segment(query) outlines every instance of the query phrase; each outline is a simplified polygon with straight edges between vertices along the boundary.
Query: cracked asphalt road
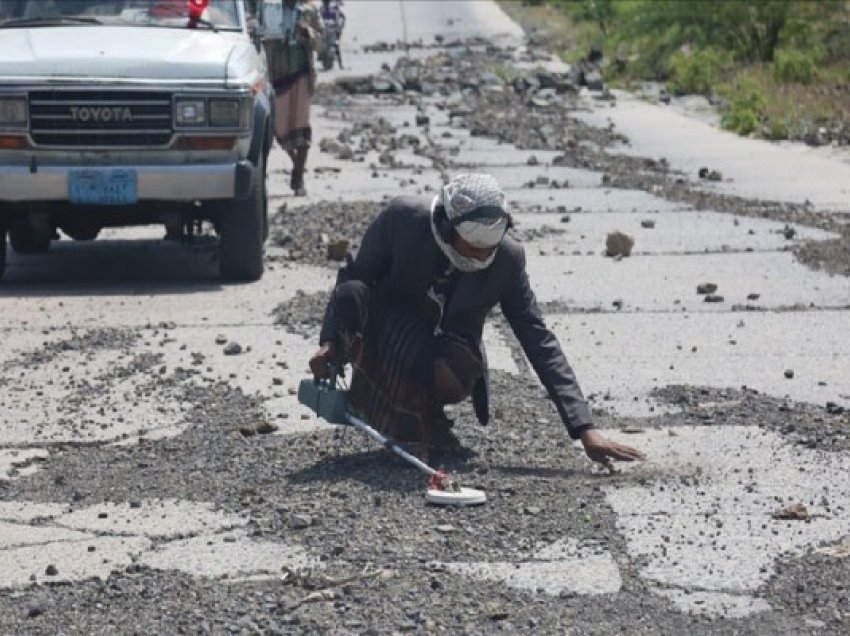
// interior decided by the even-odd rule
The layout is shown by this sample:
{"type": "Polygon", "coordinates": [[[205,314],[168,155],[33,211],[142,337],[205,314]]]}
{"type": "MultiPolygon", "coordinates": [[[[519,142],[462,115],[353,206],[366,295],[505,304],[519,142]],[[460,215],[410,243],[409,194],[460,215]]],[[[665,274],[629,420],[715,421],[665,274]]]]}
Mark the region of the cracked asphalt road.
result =
{"type": "Polygon", "coordinates": [[[839,267],[812,268],[810,261],[841,262],[850,163],[736,138],[663,108],[619,96],[612,103],[586,91],[566,94],[544,122],[518,108],[508,86],[485,89],[474,83],[452,94],[358,95],[332,88],[333,79],[377,73],[404,53],[392,44],[405,33],[423,69],[483,78],[495,64],[521,72],[544,62],[543,52],[525,50],[521,30],[489,2],[357,2],[349,7],[348,71],[328,73],[318,100],[307,200],[288,196],[288,162],[277,148],[270,161],[272,229],[263,281],[226,287],[216,281],[215,251],[205,243],[187,249],[159,242],[159,229],[115,232],[89,246],[60,241],[46,258],[13,256],[0,297],[3,320],[0,361],[0,633],[646,633],[846,633],[849,559],[850,350],[842,336],[850,326],[850,281],[839,267]],[[468,452],[439,460],[466,484],[487,490],[486,506],[459,510],[428,507],[420,475],[355,433],[317,422],[295,399],[336,263],[327,259],[327,245],[343,239],[355,243],[384,198],[402,191],[435,192],[447,174],[468,169],[493,172],[509,193],[537,295],[582,384],[601,428],[647,452],[647,461],[610,475],[597,470],[575,451],[504,321],[495,314],[485,333],[495,386],[492,425],[479,427],[466,403],[451,413],[468,452]],[[631,257],[605,258],[605,235],[617,229],[636,238],[631,257]],[[544,125],[585,143],[551,150],[537,135],[544,125]],[[709,184],[695,174],[702,164],[721,171],[725,180],[709,184]],[[724,301],[707,304],[696,286],[710,281],[724,301]],[[275,434],[245,437],[239,429],[274,423],[275,434]],[[240,343],[240,355],[224,355],[229,342],[240,343]]]}

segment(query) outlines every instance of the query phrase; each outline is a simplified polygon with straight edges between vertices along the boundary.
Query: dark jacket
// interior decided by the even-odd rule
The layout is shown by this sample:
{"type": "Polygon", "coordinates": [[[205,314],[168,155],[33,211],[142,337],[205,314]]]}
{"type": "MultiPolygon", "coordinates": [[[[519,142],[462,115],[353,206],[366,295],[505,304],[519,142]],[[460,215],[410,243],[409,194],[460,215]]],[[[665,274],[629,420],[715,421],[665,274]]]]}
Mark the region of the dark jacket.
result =
{"type": "MultiPolygon", "coordinates": [[[[446,307],[442,325],[443,331],[457,334],[480,346],[485,360],[482,342],[482,333],[486,316],[497,303],[500,307],[542,383],[546,388],[572,438],[577,439],[580,432],[592,426],[590,412],[572,370],[552,332],[545,326],[526,272],[524,248],[507,235],[500,244],[493,263],[485,270],[461,274],[446,307]]],[[[368,228],[359,249],[347,267],[340,272],[340,280],[359,279],[401,302],[418,303],[448,262],[434,239],[430,223],[430,197],[400,196],[391,201],[368,228]]],[[[487,372],[473,391],[473,402],[479,422],[486,424],[489,418],[487,372]]],[[[325,315],[320,337],[321,344],[334,340],[337,331],[330,306],[325,315]]]]}

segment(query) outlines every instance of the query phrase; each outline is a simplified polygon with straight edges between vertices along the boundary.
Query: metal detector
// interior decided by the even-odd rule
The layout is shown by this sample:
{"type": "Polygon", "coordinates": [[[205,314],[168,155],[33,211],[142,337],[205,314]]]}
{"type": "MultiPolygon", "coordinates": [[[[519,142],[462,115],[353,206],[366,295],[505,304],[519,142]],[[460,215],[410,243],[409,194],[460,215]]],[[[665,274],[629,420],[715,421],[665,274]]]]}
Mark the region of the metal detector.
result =
{"type": "Polygon", "coordinates": [[[309,378],[301,380],[298,391],[298,400],[330,424],[352,426],[361,431],[410,463],[429,476],[426,501],[438,505],[468,506],[486,503],[486,494],[481,490],[461,487],[453,477],[445,472],[434,469],[407,451],[395,442],[373,428],[351,410],[348,398],[348,390],[340,386],[340,373],[335,367],[331,367],[328,379],[309,378]]]}

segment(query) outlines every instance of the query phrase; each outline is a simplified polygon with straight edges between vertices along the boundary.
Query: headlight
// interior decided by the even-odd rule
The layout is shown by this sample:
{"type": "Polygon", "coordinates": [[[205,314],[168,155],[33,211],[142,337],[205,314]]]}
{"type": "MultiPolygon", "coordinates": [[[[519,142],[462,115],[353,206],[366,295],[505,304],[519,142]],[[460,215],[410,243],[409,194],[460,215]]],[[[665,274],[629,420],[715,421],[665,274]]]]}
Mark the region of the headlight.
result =
{"type": "Polygon", "coordinates": [[[5,97],[0,99],[0,125],[12,125],[19,126],[26,125],[28,119],[26,98],[21,97],[5,97]]]}
{"type": "Polygon", "coordinates": [[[184,126],[200,126],[206,124],[206,104],[204,100],[191,99],[193,100],[178,100],[176,104],[176,124],[184,126]]]}
{"type": "Polygon", "coordinates": [[[210,100],[210,116],[209,120],[211,126],[234,128],[240,126],[240,103],[236,100],[210,100]]]}

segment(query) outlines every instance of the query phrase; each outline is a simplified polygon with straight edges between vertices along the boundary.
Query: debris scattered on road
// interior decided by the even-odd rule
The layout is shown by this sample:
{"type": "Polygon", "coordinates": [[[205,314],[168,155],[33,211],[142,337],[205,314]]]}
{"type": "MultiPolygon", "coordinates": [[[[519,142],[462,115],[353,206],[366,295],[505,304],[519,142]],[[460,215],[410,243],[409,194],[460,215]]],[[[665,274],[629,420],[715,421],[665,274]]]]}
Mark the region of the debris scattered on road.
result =
{"type": "Polygon", "coordinates": [[[718,182],[722,180],[722,175],[719,171],[710,169],[706,167],[701,167],[698,173],[699,178],[702,179],[718,182]]]}
{"type": "Polygon", "coordinates": [[[242,346],[238,342],[232,341],[227,343],[223,350],[223,353],[228,356],[238,355],[242,353],[242,346]]]}
{"type": "Polygon", "coordinates": [[[838,558],[845,558],[850,556],[850,537],[846,537],[842,542],[833,545],[820,547],[815,550],[816,553],[838,558]]]}
{"type": "Polygon", "coordinates": [[[306,529],[312,525],[313,521],[311,517],[307,515],[299,514],[294,514],[290,517],[289,524],[290,528],[296,530],[306,529]]]}
{"type": "Polygon", "coordinates": [[[272,433],[277,431],[280,428],[275,424],[266,420],[260,419],[250,424],[240,427],[239,431],[243,436],[248,437],[253,436],[258,434],[263,435],[272,433]]]}
{"type": "Polygon", "coordinates": [[[778,509],[772,513],[772,518],[779,520],[806,520],[810,518],[810,514],[806,506],[801,503],[794,503],[782,508],[778,509]]]}
{"type": "Polygon", "coordinates": [[[344,261],[349,249],[349,241],[345,239],[339,239],[328,243],[327,248],[327,259],[333,261],[344,261]]]}
{"type": "Polygon", "coordinates": [[[605,255],[609,257],[629,257],[634,244],[634,239],[630,236],[618,231],[607,234],[606,241],[606,250],[605,255]]]}

